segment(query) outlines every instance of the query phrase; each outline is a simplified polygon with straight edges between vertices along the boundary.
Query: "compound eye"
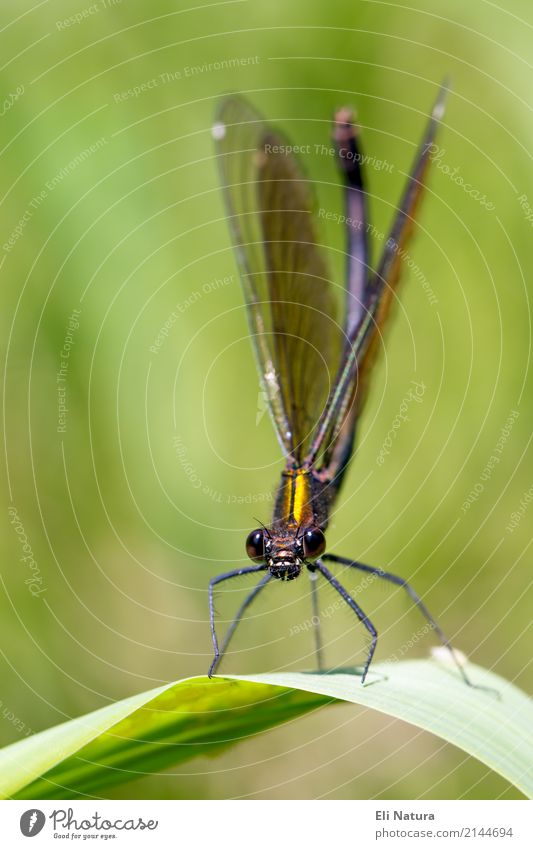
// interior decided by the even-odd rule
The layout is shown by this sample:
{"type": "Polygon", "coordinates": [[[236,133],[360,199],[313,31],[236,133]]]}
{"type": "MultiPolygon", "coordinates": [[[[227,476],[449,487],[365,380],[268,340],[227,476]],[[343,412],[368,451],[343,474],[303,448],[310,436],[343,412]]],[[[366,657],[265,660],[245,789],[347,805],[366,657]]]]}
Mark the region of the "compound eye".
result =
{"type": "Polygon", "coordinates": [[[303,544],[304,554],[307,559],[317,559],[323,554],[326,548],[326,542],[324,534],[319,528],[313,528],[306,531],[303,535],[303,544]]]}
{"type": "Polygon", "coordinates": [[[265,546],[264,529],[256,529],[249,534],[246,541],[246,550],[247,554],[252,561],[258,563],[264,562],[265,556],[265,552],[264,550],[265,546]]]}

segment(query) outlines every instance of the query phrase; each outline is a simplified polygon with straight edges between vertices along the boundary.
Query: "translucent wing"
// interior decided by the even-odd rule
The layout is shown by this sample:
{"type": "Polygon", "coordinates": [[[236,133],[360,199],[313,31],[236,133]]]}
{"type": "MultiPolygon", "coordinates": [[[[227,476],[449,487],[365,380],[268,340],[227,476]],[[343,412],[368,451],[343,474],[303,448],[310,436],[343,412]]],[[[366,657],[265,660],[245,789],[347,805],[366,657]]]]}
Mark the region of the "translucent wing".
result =
{"type": "Polygon", "coordinates": [[[310,186],[291,152],[292,146],[279,132],[270,127],[244,99],[232,96],[222,101],[213,130],[230,224],[238,258],[250,325],[264,392],[284,452],[298,463],[308,450],[311,435],[325,407],[338,366],[341,334],[335,320],[335,300],[323,256],[316,242],[313,216],[314,204],[310,186]]]}
{"type": "Polygon", "coordinates": [[[442,86],[434,106],[425,132],[417,153],[376,273],[368,278],[364,295],[364,313],[359,323],[349,331],[350,347],[339,370],[328,408],[324,413],[314,435],[307,462],[314,462],[320,452],[324,452],[324,465],[328,466],[327,475],[333,477],[339,474],[349,458],[357,419],[361,411],[366,393],[370,371],[378,349],[379,337],[388,314],[401,274],[401,269],[407,243],[414,229],[415,217],[423,192],[425,178],[431,159],[431,151],[438,125],[444,111],[444,104],[447,88],[442,86]]]}

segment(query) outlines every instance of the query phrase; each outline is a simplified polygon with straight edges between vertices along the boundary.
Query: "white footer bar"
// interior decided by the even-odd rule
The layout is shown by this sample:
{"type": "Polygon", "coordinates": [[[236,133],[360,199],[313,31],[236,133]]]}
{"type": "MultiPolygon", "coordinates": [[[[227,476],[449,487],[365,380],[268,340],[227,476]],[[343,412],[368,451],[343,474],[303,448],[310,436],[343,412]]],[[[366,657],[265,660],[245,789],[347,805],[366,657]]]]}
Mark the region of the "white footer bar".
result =
{"type": "Polygon", "coordinates": [[[208,847],[214,849],[262,849],[349,847],[356,849],[399,847],[422,849],[432,847],[505,847],[531,849],[533,845],[533,809],[530,801],[325,801],[183,801],[161,800],[75,801],[5,801],[0,804],[0,822],[1,846],[41,847],[71,845],[171,847],[208,847]],[[28,842],[34,836],[35,844],[28,842]]]}

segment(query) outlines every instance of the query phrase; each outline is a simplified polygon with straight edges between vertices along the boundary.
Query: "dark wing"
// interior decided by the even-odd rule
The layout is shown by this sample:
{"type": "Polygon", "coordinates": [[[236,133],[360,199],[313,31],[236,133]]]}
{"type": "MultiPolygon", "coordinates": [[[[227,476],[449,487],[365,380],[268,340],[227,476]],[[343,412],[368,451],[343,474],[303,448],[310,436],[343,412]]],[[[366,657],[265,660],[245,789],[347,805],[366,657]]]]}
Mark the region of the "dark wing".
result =
{"type": "Polygon", "coordinates": [[[339,363],[341,334],[335,320],[335,302],[331,282],[315,237],[313,197],[310,186],[291,152],[292,146],[279,132],[270,127],[243,98],[232,96],[222,101],[213,130],[228,214],[239,263],[249,320],[264,391],[283,450],[298,463],[308,450],[311,436],[325,407],[339,363]]]}
{"type": "Polygon", "coordinates": [[[337,154],[337,162],[344,177],[345,189],[346,233],[347,238],[346,255],[346,310],[344,326],[347,342],[364,317],[366,296],[370,275],[370,254],[368,216],[368,201],[364,178],[363,157],[359,136],[359,129],[354,122],[352,111],[340,108],[335,115],[333,136],[337,154]]]}
{"type": "Polygon", "coordinates": [[[365,288],[364,301],[364,314],[358,325],[349,329],[349,349],[340,368],[328,406],[315,432],[307,462],[314,462],[321,452],[327,476],[333,478],[342,471],[347,462],[353,441],[356,422],[362,408],[372,364],[379,346],[379,338],[389,311],[401,274],[401,269],[407,243],[414,229],[415,217],[423,192],[425,178],[431,159],[431,149],[439,123],[442,118],[447,87],[443,86],[440,90],[421,143],[416,155],[394,222],[376,273],[369,278],[365,288]]]}

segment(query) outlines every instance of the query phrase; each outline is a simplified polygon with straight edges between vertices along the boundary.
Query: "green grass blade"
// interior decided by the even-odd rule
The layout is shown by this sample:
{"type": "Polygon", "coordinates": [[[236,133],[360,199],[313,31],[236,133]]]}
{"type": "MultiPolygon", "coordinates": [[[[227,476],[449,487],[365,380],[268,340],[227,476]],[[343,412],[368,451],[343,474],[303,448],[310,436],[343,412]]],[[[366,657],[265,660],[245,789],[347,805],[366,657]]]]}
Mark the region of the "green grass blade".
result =
{"type": "Polygon", "coordinates": [[[264,684],[200,677],[180,681],[136,696],[40,733],[0,750],[0,798],[71,798],[101,794],[103,788],[181,763],[198,755],[213,754],[243,739],[328,703],[332,699],[309,692],[288,690],[264,684]]]}
{"type": "Polygon", "coordinates": [[[71,798],[102,794],[103,788],[187,761],[197,755],[214,754],[241,740],[338,699],[370,707],[431,732],[461,748],[506,778],[527,796],[533,796],[533,740],[533,705],[527,696],[511,684],[486,670],[470,665],[467,671],[476,683],[499,690],[500,696],[466,686],[453,670],[427,659],[375,665],[364,688],[357,676],[343,672],[324,674],[285,673],[213,679],[201,678],[188,679],[144,693],[30,737],[0,751],[0,793],[3,797],[26,798],[71,798]]]}
{"type": "Polygon", "coordinates": [[[335,674],[318,676],[310,674],[257,675],[252,678],[258,682],[283,684],[288,687],[303,687],[319,694],[366,706],[402,720],[432,733],[468,753],[508,780],[529,798],[533,797],[533,702],[528,695],[504,679],[471,663],[467,667],[469,678],[477,685],[496,690],[500,695],[465,685],[454,670],[430,661],[417,661],[375,664],[371,685],[363,687],[354,682],[353,676],[335,674]],[[377,674],[386,680],[377,681],[377,674]]]}

